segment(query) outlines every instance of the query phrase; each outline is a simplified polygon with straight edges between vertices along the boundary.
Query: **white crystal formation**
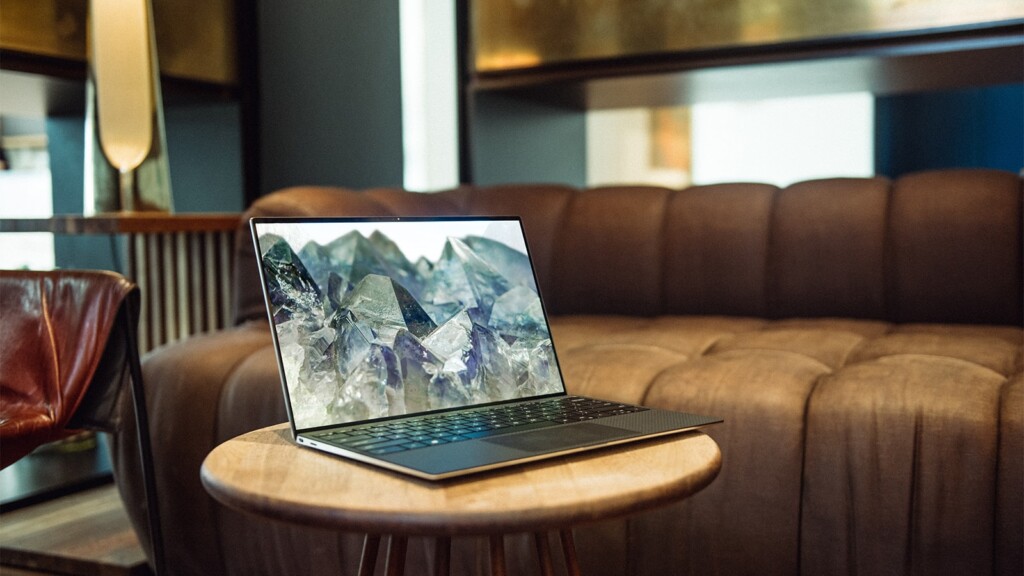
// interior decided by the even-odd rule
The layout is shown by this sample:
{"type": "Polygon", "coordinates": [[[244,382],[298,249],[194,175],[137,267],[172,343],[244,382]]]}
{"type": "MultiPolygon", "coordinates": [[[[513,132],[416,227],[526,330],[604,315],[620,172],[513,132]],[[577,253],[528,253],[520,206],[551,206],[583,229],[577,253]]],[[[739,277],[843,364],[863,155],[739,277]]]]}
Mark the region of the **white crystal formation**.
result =
{"type": "Polygon", "coordinates": [[[562,391],[562,386],[532,271],[526,255],[494,240],[481,237],[449,238],[437,262],[421,258],[412,264],[396,244],[378,231],[367,237],[352,231],[325,245],[310,241],[297,252],[283,238],[267,234],[260,238],[263,264],[293,412],[301,428],[562,391]]]}

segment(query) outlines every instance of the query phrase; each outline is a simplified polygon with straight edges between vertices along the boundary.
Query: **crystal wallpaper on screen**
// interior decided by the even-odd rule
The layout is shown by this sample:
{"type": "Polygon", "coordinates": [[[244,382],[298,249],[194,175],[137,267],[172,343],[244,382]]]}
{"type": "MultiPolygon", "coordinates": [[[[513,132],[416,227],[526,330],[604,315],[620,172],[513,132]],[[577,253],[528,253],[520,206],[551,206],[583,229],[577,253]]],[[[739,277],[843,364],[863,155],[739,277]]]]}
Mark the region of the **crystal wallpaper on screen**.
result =
{"type": "Polygon", "coordinates": [[[261,223],[258,228],[263,270],[296,426],[303,428],[559,392],[563,390],[539,297],[518,221],[493,221],[447,221],[348,223],[261,223]]]}

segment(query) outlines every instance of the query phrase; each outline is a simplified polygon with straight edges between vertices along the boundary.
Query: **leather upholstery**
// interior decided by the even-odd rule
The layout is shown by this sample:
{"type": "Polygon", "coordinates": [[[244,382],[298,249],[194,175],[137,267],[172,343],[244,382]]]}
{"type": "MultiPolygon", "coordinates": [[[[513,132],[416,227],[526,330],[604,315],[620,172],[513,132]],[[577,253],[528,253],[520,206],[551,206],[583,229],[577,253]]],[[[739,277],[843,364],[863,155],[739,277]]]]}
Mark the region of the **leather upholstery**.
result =
{"type": "MultiPolygon", "coordinates": [[[[1020,574],[1024,569],[1021,452],[1024,416],[1022,363],[1022,182],[1015,174],[981,170],[950,170],[912,175],[893,181],[882,178],[817,180],[781,189],[763,184],[725,184],[676,190],[648,187],[612,187],[584,190],[542,185],[463,188],[427,195],[388,189],[293,188],[260,198],[245,215],[376,215],[521,214],[552,324],[559,360],[571,392],[723,416],[726,423],[708,429],[723,450],[723,469],[713,484],[689,500],[658,511],[576,529],[580,557],[587,574],[1020,574]]],[[[170,574],[354,573],[359,537],[267,522],[220,507],[204,494],[197,475],[202,459],[213,446],[241,432],[285,420],[247,222],[242,219],[237,243],[237,327],[184,341],[151,353],[143,362],[155,436],[174,440],[158,446],[170,574]]],[[[452,561],[455,573],[479,574],[484,543],[458,539],[452,561]]],[[[509,565],[515,573],[536,574],[531,543],[526,538],[510,537],[509,565]]],[[[410,567],[430,556],[428,544],[410,542],[410,567]]],[[[118,454],[124,471],[131,470],[131,453],[118,454]]]]}
{"type": "MultiPolygon", "coordinates": [[[[454,190],[427,195],[382,188],[360,192],[336,188],[313,187],[285,190],[260,199],[245,216],[348,214],[366,216],[472,214],[522,214],[548,309],[556,314],[734,314],[770,317],[849,317],[909,321],[1020,325],[1022,272],[1020,178],[1010,173],[982,170],[961,170],[915,174],[893,182],[883,179],[830,179],[796,184],[783,190],[761,184],[733,184],[695,187],[678,191],[649,187],[621,187],[580,191],[558,186],[508,186],[454,190]]],[[[238,319],[263,318],[264,310],[245,222],[239,236],[236,284],[240,287],[238,319]]]]}
{"type": "MultiPolygon", "coordinates": [[[[98,409],[110,401],[104,394],[120,392],[120,386],[108,386],[109,381],[118,385],[126,374],[126,363],[105,360],[105,354],[117,353],[116,349],[108,350],[107,344],[118,314],[126,303],[138,306],[136,286],[118,275],[99,272],[58,271],[54,272],[0,271],[0,428],[0,465],[6,467],[40,445],[61,439],[76,432],[68,425],[84,403],[98,409]],[[106,370],[116,370],[107,378],[96,378],[106,370]],[[90,384],[95,380],[101,380],[96,388],[90,391],[90,384]]],[[[104,415],[94,413],[89,420],[80,413],[73,426],[80,428],[87,424],[103,424],[104,415]]]]}

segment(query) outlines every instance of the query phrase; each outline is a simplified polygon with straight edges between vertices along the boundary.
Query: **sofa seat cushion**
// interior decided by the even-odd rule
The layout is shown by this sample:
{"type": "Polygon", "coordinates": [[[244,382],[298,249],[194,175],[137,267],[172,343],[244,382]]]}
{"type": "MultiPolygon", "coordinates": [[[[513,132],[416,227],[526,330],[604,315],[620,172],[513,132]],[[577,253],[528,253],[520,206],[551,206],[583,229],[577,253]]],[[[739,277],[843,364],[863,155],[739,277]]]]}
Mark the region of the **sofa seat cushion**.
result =
{"type": "MultiPolygon", "coordinates": [[[[992,513],[1020,503],[1021,348],[1024,332],[1017,328],[928,324],[907,325],[841,318],[770,320],[744,317],[571,315],[551,317],[553,337],[569,392],[723,417],[725,422],[706,429],[723,451],[723,468],[713,484],[689,500],[654,512],[579,529],[579,548],[587,553],[587,571],[597,574],[660,574],[667,566],[697,573],[750,574],[793,574],[812,566],[815,573],[871,571],[892,561],[895,553],[910,550],[912,563],[947,557],[934,552],[956,516],[975,520],[958,522],[959,554],[977,561],[1015,565],[1022,526],[1020,515],[992,513]],[[972,550],[989,542],[987,562],[972,550]],[[893,546],[877,542],[880,534],[891,535],[893,546]],[[1002,550],[992,560],[992,542],[1002,550]]],[[[267,322],[253,321],[220,333],[191,338],[147,356],[144,365],[149,400],[156,409],[152,422],[155,437],[177,439],[155,445],[168,522],[168,554],[184,573],[271,573],[314,541],[322,553],[308,557],[310,572],[343,573],[352,567],[359,540],[357,535],[338,535],[272,523],[260,523],[201,498],[188,506],[173,506],[175,493],[203,494],[197,472],[203,456],[217,444],[245,430],[284,421],[285,411],[267,322]],[[256,544],[277,541],[285,552],[256,544]]],[[[454,565],[471,566],[481,558],[474,543],[462,542],[452,560],[454,565]]],[[[140,494],[124,483],[136,524],[144,524],[140,494]]],[[[135,454],[126,444],[118,449],[122,479],[135,454]]]]}
{"type": "Polygon", "coordinates": [[[553,334],[569,392],[723,417],[725,422],[706,429],[724,451],[723,469],[714,484],[686,502],[656,514],[658,521],[642,517],[629,521],[633,558],[653,558],[700,572],[743,574],[752,566],[771,566],[779,573],[794,573],[812,566],[811,573],[873,573],[902,560],[891,556],[910,550],[915,562],[961,562],[965,558],[990,566],[991,551],[979,550],[985,542],[1007,541],[1020,533],[1020,521],[995,527],[991,513],[998,500],[1012,499],[1013,463],[998,457],[1000,428],[1012,425],[1002,398],[1019,388],[1023,333],[1019,328],[931,324],[898,325],[879,321],[835,318],[768,320],[750,318],[569,316],[553,318],[553,334]],[[935,550],[957,517],[971,519],[953,551],[935,550]],[[707,564],[694,565],[694,558],[707,558],[707,564]]]}
{"type": "Polygon", "coordinates": [[[908,563],[919,573],[992,573],[992,546],[997,530],[992,512],[996,507],[1000,403],[1006,377],[984,366],[955,357],[908,353],[889,355],[856,363],[821,380],[814,391],[808,409],[803,504],[802,567],[813,573],[884,573],[891,567],[908,563]],[[944,536],[954,531],[960,535],[954,541],[944,536]]]}
{"type": "Polygon", "coordinates": [[[1003,327],[934,325],[895,326],[889,334],[863,343],[850,358],[850,363],[866,362],[877,358],[905,354],[922,354],[931,356],[955,358],[985,367],[1006,377],[1021,370],[1022,344],[1019,330],[1003,327]]]}

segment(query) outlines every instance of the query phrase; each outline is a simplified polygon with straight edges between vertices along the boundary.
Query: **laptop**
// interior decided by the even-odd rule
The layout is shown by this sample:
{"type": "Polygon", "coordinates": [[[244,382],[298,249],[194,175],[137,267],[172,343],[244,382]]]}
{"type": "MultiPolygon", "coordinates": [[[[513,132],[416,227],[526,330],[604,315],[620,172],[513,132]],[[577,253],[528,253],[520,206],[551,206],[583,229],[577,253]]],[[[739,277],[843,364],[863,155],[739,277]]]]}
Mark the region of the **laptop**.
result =
{"type": "Polygon", "coordinates": [[[255,218],[250,221],[292,435],[299,445],[425,479],[437,480],[689,430],[722,421],[716,418],[567,395],[520,219],[515,217],[255,218]]]}

